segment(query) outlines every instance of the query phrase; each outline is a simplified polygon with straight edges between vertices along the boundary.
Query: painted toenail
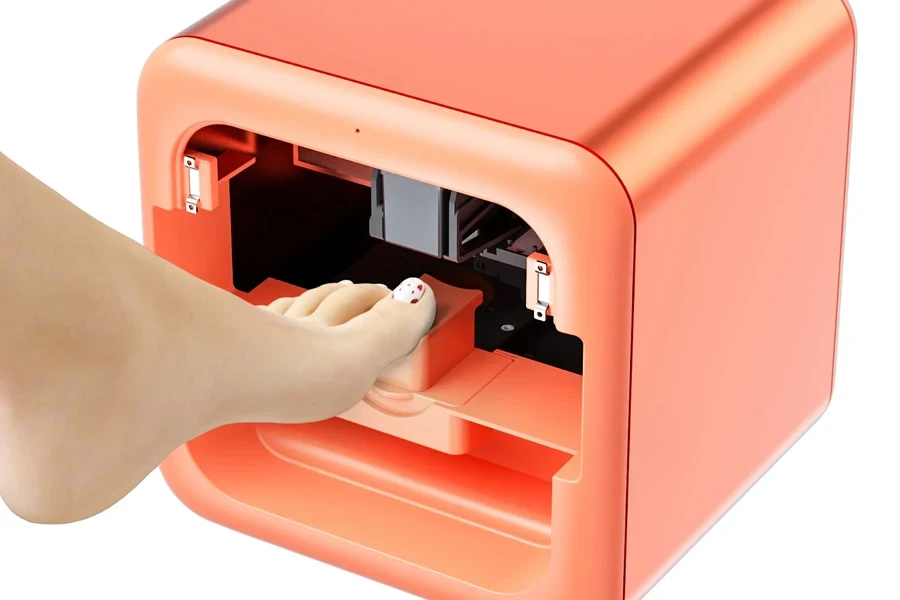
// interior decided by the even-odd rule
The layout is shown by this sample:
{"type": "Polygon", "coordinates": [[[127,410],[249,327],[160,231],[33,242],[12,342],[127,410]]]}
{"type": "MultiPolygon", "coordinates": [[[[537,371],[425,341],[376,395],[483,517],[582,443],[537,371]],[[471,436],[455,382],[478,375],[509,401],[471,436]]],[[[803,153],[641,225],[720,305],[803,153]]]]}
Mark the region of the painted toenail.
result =
{"type": "Polygon", "coordinates": [[[424,295],[425,287],[424,282],[417,278],[409,278],[400,284],[394,291],[391,297],[397,300],[413,304],[417,303],[424,295]]]}

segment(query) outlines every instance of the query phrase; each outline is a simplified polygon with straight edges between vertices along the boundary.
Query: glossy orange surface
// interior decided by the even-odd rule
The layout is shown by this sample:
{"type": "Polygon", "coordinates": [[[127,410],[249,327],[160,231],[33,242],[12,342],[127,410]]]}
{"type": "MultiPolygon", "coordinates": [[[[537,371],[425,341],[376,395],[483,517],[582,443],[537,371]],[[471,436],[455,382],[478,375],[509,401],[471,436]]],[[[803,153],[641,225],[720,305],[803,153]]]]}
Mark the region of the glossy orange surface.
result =
{"type": "Polygon", "coordinates": [[[690,168],[667,177],[645,196],[648,202],[639,213],[636,274],[629,501],[629,587],[637,592],[651,583],[717,519],[825,409],[832,392],[845,194],[852,46],[848,44],[822,55],[816,69],[772,96],[769,104],[753,104],[742,126],[732,124],[727,139],[709,143],[702,158],[691,158],[690,168]]]}
{"type": "Polygon", "coordinates": [[[216,521],[431,599],[638,599],[827,407],[833,379],[855,42],[853,20],[840,0],[712,0],[532,3],[458,1],[448,5],[338,1],[314,6],[275,0],[238,0],[157,50],[142,75],[139,107],[145,241],[156,253],[232,292],[228,185],[219,185],[218,208],[187,216],[180,159],[189,142],[252,154],[257,133],[330,156],[348,178],[353,164],[381,168],[505,205],[535,227],[552,258],[554,324],[584,342],[584,375],[544,377],[521,357],[495,355],[511,361],[473,397],[449,374],[434,385],[456,416],[491,431],[464,455],[452,456],[406,439],[366,430],[372,460],[366,461],[351,422],[330,423],[295,429],[236,426],[210,433],[177,450],[162,469],[173,490],[195,511],[216,521]],[[210,124],[251,132],[222,141],[210,124]],[[445,470],[446,478],[425,473],[427,463],[445,470]]]}
{"type": "Polygon", "coordinates": [[[431,102],[568,139],[584,140],[634,107],[634,102],[729,31],[749,19],[772,0],[684,0],[677,2],[654,0],[609,1],[561,0],[550,5],[536,0],[413,2],[406,0],[380,0],[376,2],[341,0],[312,4],[290,0],[235,0],[181,35],[193,36],[431,102]]]}

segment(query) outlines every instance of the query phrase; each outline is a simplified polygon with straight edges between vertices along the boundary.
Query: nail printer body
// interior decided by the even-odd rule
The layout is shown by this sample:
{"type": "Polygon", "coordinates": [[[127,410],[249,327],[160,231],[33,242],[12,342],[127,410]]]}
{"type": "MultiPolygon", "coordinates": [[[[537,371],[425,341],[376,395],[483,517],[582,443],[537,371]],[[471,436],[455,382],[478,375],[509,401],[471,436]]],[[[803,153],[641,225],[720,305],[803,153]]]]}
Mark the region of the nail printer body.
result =
{"type": "Polygon", "coordinates": [[[341,278],[394,285],[409,276],[425,276],[440,300],[436,326],[415,352],[390,368],[357,407],[335,419],[306,425],[240,424],[214,430],[177,449],[161,467],[168,484],[187,506],[215,522],[430,599],[615,599],[640,597],[824,411],[832,393],[856,39],[852,17],[842,0],[681,0],[409,3],[405,0],[354,1],[237,0],[160,46],[144,67],[139,88],[139,132],[145,244],[161,257],[257,305],[341,278]]]}

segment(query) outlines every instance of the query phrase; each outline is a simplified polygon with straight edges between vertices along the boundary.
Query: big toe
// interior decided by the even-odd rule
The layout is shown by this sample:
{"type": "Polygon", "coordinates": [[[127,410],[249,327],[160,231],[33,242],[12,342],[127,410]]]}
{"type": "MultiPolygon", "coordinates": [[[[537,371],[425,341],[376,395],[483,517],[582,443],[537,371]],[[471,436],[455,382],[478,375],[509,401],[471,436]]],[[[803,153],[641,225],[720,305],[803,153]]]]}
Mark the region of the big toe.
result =
{"type": "Polygon", "coordinates": [[[410,278],[401,283],[393,292],[380,300],[368,311],[347,322],[347,326],[360,336],[360,341],[372,354],[372,360],[383,368],[395,360],[413,351],[434,324],[436,310],[436,300],[432,289],[419,278],[410,278]]]}

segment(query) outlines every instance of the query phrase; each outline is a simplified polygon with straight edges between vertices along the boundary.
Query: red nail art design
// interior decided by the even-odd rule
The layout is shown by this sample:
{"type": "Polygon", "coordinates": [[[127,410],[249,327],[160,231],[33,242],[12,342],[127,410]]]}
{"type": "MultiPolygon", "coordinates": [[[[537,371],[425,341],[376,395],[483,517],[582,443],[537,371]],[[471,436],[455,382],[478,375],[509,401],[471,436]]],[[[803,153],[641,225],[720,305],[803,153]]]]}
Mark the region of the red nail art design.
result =
{"type": "Polygon", "coordinates": [[[425,288],[424,283],[420,279],[414,278],[409,278],[400,284],[394,291],[392,295],[394,299],[412,304],[417,303],[424,295],[425,288]]]}

